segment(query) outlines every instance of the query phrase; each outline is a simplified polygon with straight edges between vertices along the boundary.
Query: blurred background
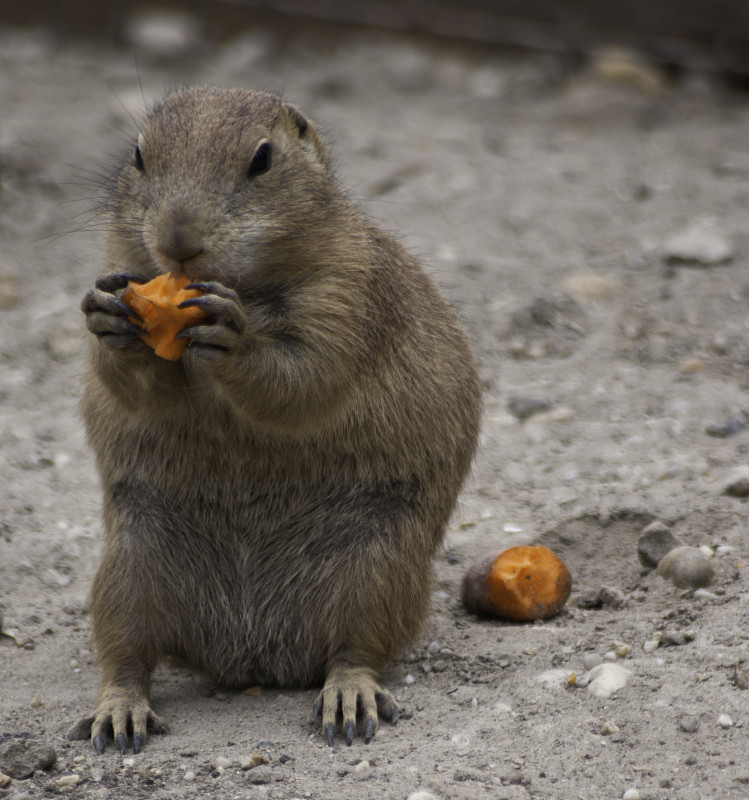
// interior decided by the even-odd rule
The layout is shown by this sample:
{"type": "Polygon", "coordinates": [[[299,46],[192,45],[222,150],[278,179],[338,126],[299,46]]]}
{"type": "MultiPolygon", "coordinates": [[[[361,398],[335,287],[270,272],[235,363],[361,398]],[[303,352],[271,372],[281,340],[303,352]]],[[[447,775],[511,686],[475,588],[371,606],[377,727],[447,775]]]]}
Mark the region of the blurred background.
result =
{"type": "Polygon", "coordinates": [[[610,42],[636,48],[657,61],[683,66],[720,69],[743,75],[749,74],[749,4],[740,0],[466,0],[457,3],[444,0],[316,0],[165,0],[154,5],[133,0],[29,0],[2,4],[0,23],[46,26],[61,34],[92,33],[125,42],[147,35],[166,48],[175,47],[179,38],[199,32],[205,43],[220,39],[246,25],[282,22],[293,25],[321,24],[359,26],[427,33],[465,41],[551,51],[571,55],[582,55],[610,42]],[[144,32],[144,20],[150,20],[150,27],[144,32]]]}

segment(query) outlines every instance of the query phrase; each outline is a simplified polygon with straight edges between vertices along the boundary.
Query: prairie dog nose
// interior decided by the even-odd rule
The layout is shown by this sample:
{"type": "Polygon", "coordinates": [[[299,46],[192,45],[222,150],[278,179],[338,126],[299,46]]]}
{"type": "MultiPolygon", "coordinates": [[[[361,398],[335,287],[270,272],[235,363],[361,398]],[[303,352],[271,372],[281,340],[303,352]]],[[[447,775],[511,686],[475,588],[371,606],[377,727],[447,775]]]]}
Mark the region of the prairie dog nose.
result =
{"type": "Polygon", "coordinates": [[[193,214],[182,209],[176,209],[163,215],[159,224],[155,248],[159,255],[174,261],[183,262],[198,255],[204,251],[204,241],[193,214]]]}

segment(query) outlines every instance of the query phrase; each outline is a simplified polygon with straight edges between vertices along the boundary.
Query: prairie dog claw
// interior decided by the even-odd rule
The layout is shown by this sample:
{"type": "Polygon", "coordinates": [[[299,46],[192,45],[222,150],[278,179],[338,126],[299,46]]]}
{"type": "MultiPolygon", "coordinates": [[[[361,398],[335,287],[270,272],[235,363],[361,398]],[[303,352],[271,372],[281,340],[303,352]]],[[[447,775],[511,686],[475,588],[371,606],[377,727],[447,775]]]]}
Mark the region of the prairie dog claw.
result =
{"type": "Polygon", "coordinates": [[[393,695],[381,688],[375,679],[372,671],[365,668],[343,665],[334,667],[330,670],[322,690],[316,699],[313,708],[313,715],[317,718],[322,714],[322,729],[328,745],[333,746],[337,718],[340,712],[342,719],[342,727],[348,747],[352,744],[357,725],[357,718],[363,722],[363,734],[365,743],[370,743],[377,730],[379,716],[394,722],[398,716],[397,703],[393,695]]]}

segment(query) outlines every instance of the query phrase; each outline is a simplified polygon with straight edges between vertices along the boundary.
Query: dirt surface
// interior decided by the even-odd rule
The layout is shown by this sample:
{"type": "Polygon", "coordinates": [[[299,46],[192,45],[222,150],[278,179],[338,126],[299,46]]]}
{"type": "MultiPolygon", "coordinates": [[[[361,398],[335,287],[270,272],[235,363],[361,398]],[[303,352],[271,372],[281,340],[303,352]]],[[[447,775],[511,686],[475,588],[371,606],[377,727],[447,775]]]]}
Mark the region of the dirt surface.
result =
{"type": "Polygon", "coordinates": [[[743,671],[749,662],[749,589],[745,500],[722,493],[734,469],[749,463],[749,276],[747,272],[749,185],[749,97],[706,75],[667,75],[611,55],[573,68],[547,56],[509,55],[372,33],[333,37],[256,28],[190,59],[150,59],[146,41],[116,49],[89,41],[57,41],[39,31],[0,29],[0,597],[5,636],[0,637],[0,733],[38,735],[57,751],[57,765],[0,790],[0,798],[65,794],[86,798],[404,798],[418,790],[438,798],[704,798],[749,796],[747,701],[743,671]],[[87,595],[102,544],[98,485],[77,410],[87,336],[78,303],[101,269],[90,201],[115,152],[131,145],[142,106],[176,84],[244,85],[280,91],[321,125],[338,158],[340,177],[369,214],[419,253],[463,317],[477,348],[486,389],[481,451],[437,562],[434,606],[423,635],[384,676],[404,712],[395,726],[384,723],[374,743],[327,748],[310,713],[315,692],[265,689],[258,695],[207,692],[194,676],[166,668],[156,676],[152,702],[171,725],[171,736],[151,738],[140,756],[95,755],[89,743],[63,741],[69,724],[92,707],[99,677],[89,639],[87,595]],[[566,560],[574,580],[571,602],[556,618],[532,625],[477,620],[459,606],[460,578],[473,559],[489,550],[528,542],[544,542],[566,560]],[[637,561],[639,533],[658,519],[687,544],[708,547],[717,577],[706,593],[679,589],[637,561]],[[593,654],[627,668],[628,682],[608,697],[596,697],[585,687],[593,654]],[[684,246],[671,238],[697,223],[684,246]]]}

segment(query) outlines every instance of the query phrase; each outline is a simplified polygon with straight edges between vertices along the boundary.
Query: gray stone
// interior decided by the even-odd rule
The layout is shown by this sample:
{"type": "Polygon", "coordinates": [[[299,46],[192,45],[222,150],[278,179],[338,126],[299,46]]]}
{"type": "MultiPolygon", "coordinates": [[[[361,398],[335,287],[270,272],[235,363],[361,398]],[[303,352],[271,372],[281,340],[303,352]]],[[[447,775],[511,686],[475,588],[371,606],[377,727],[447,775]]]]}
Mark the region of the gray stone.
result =
{"type": "Polygon", "coordinates": [[[273,780],[273,776],[271,772],[271,768],[267,766],[258,766],[248,772],[248,782],[254,785],[270,784],[273,780]]]}
{"type": "Polygon", "coordinates": [[[35,771],[47,769],[53,766],[57,759],[57,754],[53,747],[43,740],[36,738],[31,738],[31,734],[21,734],[13,736],[9,736],[0,742],[0,770],[12,778],[19,779],[24,779],[32,776],[35,771]]]}
{"type": "Polygon", "coordinates": [[[576,598],[575,605],[580,608],[589,609],[608,607],[613,608],[622,608],[626,603],[626,596],[623,591],[615,587],[605,586],[599,587],[601,588],[588,590],[582,593],[576,598]]]}
{"type": "Polygon", "coordinates": [[[678,723],[680,730],[686,733],[694,733],[698,730],[700,722],[699,718],[694,715],[685,715],[679,718],[678,723]]]}
{"type": "Polygon", "coordinates": [[[657,570],[659,575],[670,580],[677,588],[686,589],[704,588],[712,584],[715,579],[715,573],[711,560],[703,551],[698,548],[683,546],[672,550],[659,562],[657,570]]]}
{"type": "Polygon", "coordinates": [[[517,418],[521,421],[524,421],[536,414],[547,411],[551,408],[551,404],[544,400],[528,396],[516,396],[511,397],[508,402],[508,410],[517,418]]]}
{"type": "Polygon", "coordinates": [[[684,543],[674,536],[666,525],[659,521],[654,521],[643,529],[638,541],[637,552],[640,562],[644,567],[655,568],[668,552],[684,543]]]}
{"type": "Polygon", "coordinates": [[[733,497],[737,497],[741,498],[749,496],[749,465],[743,465],[734,471],[723,484],[722,489],[722,493],[733,497]]]}

